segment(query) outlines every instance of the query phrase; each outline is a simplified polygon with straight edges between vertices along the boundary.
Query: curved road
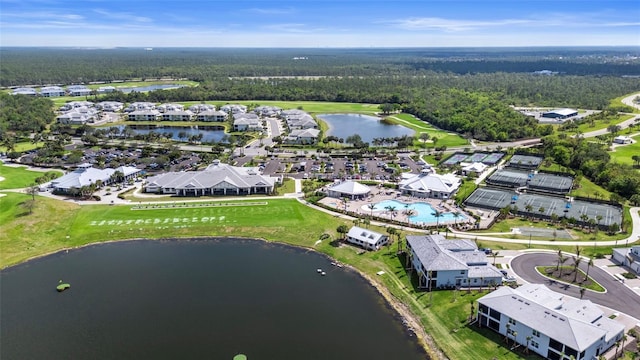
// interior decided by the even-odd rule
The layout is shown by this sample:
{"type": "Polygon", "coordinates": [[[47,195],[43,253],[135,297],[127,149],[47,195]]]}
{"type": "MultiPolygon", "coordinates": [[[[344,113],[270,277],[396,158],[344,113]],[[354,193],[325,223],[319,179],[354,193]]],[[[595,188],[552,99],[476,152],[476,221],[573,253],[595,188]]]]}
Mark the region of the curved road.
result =
{"type": "MultiPolygon", "coordinates": [[[[605,294],[587,290],[582,298],[590,300],[594,303],[619,311],[640,320],[640,298],[636,293],[614,278],[607,272],[597,267],[592,266],[589,271],[590,276],[608,290],[605,294]]],[[[551,290],[575,297],[580,299],[580,292],[578,287],[560,283],[545,277],[538,273],[535,269],[536,266],[557,264],[557,254],[545,252],[546,253],[529,253],[516,256],[512,259],[510,264],[513,271],[524,280],[530,283],[539,283],[548,286],[551,290]]],[[[587,268],[587,264],[583,262],[579,266],[586,274],[587,268]]]]}

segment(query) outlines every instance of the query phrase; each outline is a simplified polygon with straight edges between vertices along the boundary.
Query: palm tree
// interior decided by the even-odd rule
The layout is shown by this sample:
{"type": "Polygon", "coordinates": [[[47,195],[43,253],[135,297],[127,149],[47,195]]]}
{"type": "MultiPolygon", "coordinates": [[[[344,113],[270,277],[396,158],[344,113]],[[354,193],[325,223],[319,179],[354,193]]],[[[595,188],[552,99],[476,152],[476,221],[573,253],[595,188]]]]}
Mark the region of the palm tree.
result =
{"type": "Polygon", "coordinates": [[[527,340],[526,345],[525,351],[528,355],[529,353],[529,346],[531,339],[532,341],[532,335],[531,337],[530,335],[526,337],[526,342],[527,340]]]}
{"type": "Polygon", "coordinates": [[[587,289],[581,286],[580,289],[580,299],[582,299],[586,290],[587,289]]]}
{"type": "Polygon", "coordinates": [[[397,213],[396,207],[391,205],[387,206],[385,208],[389,214],[391,218],[392,221],[394,217],[397,213]]]}
{"type": "Polygon", "coordinates": [[[416,214],[416,211],[412,209],[406,209],[401,213],[406,216],[407,220],[407,223],[410,223],[410,218],[416,214]]]}
{"type": "Polygon", "coordinates": [[[439,219],[442,215],[443,213],[442,211],[434,210],[431,215],[433,215],[436,219],[437,223],[436,224],[436,230],[439,234],[439,219]]]}
{"type": "Polygon", "coordinates": [[[589,260],[587,264],[587,270],[585,280],[587,280],[589,276],[589,271],[591,266],[592,267],[594,265],[593,258],[589,258],[589,260]]]}
{"type": "Polygon", "coordinates": [[[558,261],[556,269],[556,271],[559,271],[560,264],[564,262],[564,256],[562,252],[562,250],[558,250],[558,261]]]}
{"type": "Polygon", "coordinates": [[[373,210],[374,210],[376,205],[373,203],[371,203],[366,206],[370,209],[371,213],[371,217],[373,217],[373,210]]]}
{"type": "Polygon", "coordinates": [[[499,254],[499,251],[494,251],[496,252],[492,252],[491,256],[493,257],[493,264],[495,267],[496,263],[496,258],[499,254]]]}
{"type": "Polygon", "coordinates": [[[458,228],[457,227],[457,222],[458,218],[459,218],[463,215],[458,211],[457,211],[453,213],[454,221],[454,227],[458,228]]]}
{"type": "Polygon", "coordinates": [[[574,270],[575,274],[573,282],[577,282],[577,278],[579,273],[579,265],[581,262],[582,258],[578,256],[574,257],[574,270]]]}

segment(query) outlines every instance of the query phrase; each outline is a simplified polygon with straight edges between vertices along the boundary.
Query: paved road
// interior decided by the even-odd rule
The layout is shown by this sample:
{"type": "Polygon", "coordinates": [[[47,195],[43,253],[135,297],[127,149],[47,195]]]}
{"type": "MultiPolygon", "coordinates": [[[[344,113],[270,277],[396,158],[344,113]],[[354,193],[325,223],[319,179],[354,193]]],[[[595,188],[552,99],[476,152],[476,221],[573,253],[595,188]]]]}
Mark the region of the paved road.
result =
{"type": "MultiPolygon", "coordinates": [[[[594,303],[614,309],[636,318],[640,320],[640,298],[635,292],[628,288],[605,271],[595,266],[590,268],[589,275],[591,277],[607,289],[607,293],[599,293],[587,290],[582,298],[590,300],[594,303]]],[[[511,261],[511,269],[519,276],[527,282],[545,284],[552,290],[578,298],[580,298],[580,292],[578,287],[564,284],[551,280],[539,274],[535,269],[536,266],[557,264],[557,254],[545,252],[547,253],[530,253],[524,254],[514,257],[511,261]]],[[[587,272],[587,263],[580,263],[580,269],[587,272]]],[[[567,263],[572,264],[571,259],[567,263]]]]}

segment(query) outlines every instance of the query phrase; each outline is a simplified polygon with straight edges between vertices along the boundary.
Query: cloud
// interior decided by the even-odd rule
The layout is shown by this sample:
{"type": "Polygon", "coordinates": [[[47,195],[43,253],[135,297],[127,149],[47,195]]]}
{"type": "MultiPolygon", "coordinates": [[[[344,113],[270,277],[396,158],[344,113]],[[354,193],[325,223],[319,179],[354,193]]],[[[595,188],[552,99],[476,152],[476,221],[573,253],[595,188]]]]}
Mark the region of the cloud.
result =
{"type": "Polygon", "coordinates": [[[288,8],[253,8],[246,10],[249,12],[266,15],[282,15],[291,14],[295,13],[295,9],[290,7],[288,8]]]}
{"type": "Polygon", "coordinates": [[[108,11],[101,9],[93,9],[93,12],[98,14],[106,18],[115,20],[128,21],[139,22],[144,23],[148,23],[153,21],[151,18],[135,15],[128,13],[114,12],[108,11]]]}
{"type": "Polygon", "coordinates": [[[55,12],[51,11],[38,11],[34,12],[19,12],[21,13],[3,12],[2,15],[2,19],[51,19],[74,20],[82,20],[86,17],[78,14],[68,13],[55,12]]]}
{"type": "Polygon", "coordinates": [[[434,17],[427,17],[417,18],[413,18],[393,20],[388,22],[396,27],[407,30],[439,30],[448,32],[465,31],[473,30],[481,28],[505,26],[510,25],[520,25],[530,23],[530,20],[520,19],[506,19],[491,21],[483,21],[467,20],[449,19],[434,17]]]}
{"type": "Polygon", "coordinates": [[[262,27],[263,29],[277,32],[292,33],[302,33],[317,32],[321,30],[317,28],[312,28],[305,24],[299,23],[282,23],[280,24],[274,24],[266,25],[262,27]]]}

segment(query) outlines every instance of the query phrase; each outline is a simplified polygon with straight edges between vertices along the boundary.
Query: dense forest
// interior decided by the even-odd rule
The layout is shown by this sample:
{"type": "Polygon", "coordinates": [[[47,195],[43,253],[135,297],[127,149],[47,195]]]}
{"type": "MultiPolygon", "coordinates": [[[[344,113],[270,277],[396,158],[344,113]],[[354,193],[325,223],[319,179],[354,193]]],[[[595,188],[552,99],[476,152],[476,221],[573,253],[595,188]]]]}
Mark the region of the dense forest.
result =
{"type": "Polygon", "coordinates": [[[187,78],[198,81],[226,77],[323,76],[390,76],[401,75],[420,76],[427,72],[460,74],[503,73],[529,73],[545,70],[564,75],[626,76],[640,75],[640,51],[637,47],[621,48],[579,48],[455,48],[345,49],[282,49],[162,48],[149,51],[137,48],[93,49],[53,48],[0,48],[2,63],[0,71],[0,86],[40,85],[56,83],[68,84],[81,82],[108,81],[137,78],[187,78]]]}

